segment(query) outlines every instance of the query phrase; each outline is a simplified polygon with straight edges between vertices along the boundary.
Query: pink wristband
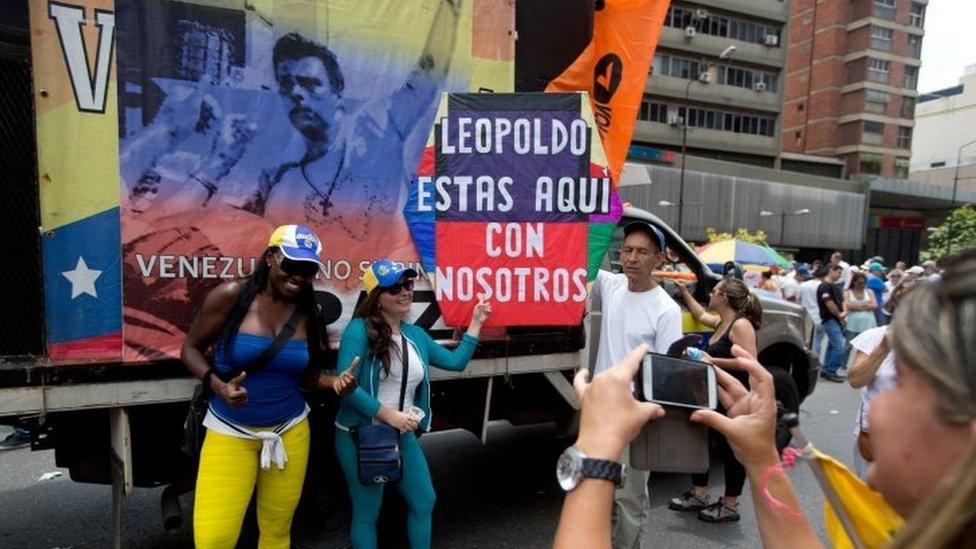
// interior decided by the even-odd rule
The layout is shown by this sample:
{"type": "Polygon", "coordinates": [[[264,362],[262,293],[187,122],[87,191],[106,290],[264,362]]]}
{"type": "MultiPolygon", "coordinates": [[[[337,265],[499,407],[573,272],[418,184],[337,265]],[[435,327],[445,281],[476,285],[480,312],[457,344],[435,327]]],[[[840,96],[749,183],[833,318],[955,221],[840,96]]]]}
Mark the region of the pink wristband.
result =
{"type": "Polygon", "coordinates": [[[781,473],[785,474],[786,472],[794,467],[799,453],[795,448],[788,447],[783,450],[782,461],[765,469],[760,480],[760,488],[764,498],[777,510],[788,515],[801,518],[804,514],[800,511],[792,509],[773,495],[768,488],[768,482],[770,477],[775,474],[781,473]]]}

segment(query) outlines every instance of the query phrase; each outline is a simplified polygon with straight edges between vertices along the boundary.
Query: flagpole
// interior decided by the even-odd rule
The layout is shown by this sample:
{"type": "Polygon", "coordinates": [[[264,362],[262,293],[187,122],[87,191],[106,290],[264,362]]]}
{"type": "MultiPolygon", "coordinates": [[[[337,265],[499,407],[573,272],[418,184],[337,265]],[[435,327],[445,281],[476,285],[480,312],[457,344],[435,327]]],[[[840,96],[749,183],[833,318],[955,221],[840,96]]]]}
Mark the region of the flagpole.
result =
{"type": "Polygon", "coordinates": [[[814,456],[814,446],[808,441],[799,427],[799,417],[795,414],[787,414],[781,419],[790,429],[796,446],[810,466],[813,473],[824,494],[834,511],[852,544],[857,549],[866,549],[855,530],[847,512],[826,476],[819,461],[814,456]]]}

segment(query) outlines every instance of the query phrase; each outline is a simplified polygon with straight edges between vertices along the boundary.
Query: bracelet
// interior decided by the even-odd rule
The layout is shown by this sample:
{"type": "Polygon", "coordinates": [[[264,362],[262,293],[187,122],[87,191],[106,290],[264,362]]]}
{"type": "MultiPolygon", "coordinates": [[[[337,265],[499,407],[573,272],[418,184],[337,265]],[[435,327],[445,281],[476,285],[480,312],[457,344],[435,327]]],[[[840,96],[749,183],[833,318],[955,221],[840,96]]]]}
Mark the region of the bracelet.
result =
{"type": "Polygon", "coordinates": [[[785,514],[795,517],[803,517],[803,512],[792,509],[773,495],[768,487],[769,478],[775,474],[784,474],[795,466],[796,460],[800,455],[796,448],[788,447],[783,450],[782,461],[765,469],[760,480],[760,486],[763,497],[771,504],[773,508],[785,514]]]}

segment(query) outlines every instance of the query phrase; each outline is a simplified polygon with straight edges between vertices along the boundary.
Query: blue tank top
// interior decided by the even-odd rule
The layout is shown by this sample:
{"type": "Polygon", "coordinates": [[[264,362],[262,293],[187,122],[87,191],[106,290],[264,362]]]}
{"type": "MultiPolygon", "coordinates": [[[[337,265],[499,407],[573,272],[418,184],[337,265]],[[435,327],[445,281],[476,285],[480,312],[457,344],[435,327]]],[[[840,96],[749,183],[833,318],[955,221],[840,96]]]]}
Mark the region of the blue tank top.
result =
{"type": "MultiPolygon", "coordinates": [[[[240,425],[261,427],[277,425],[300,415],[304,410],[306,403],[300,389],[301,379],[308,365],[309,357],[306,340],[292,340],[286,342],[276,354],[260,369],[247,375],[242,385],[247,391],[247,403],[243,406],[234,408],[218,396],[211,397],[210,408],[221,418],[240,425]]],[[[217,344],[214,360],[214,370],[222,375],[232,371],[239,370],[241,366],[255,360],[273,341],[272,337],[243,333],[238,333],[231,345],[231,357],[227,357],[223,343],[217,344]]]]}

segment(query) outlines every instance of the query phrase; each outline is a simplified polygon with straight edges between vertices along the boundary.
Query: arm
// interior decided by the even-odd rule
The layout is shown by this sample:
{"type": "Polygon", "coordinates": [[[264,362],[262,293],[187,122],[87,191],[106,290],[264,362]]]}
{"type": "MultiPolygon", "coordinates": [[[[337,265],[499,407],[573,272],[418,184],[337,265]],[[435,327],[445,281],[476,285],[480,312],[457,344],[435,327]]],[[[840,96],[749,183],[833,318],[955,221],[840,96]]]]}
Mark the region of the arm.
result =
{"type": "Polygon", "coordinates": [[[872,311],[872,312],[877,310],[878,306],[874,291],[869,289],[864,289],[869,298],[869,303],[864,306],[862,310],[868,311],[872,311]]]}
{"type": "Polygon", "coordinates": [[[890,345],[887,337],[883,337],[878,346],[873,349],[870,353],[866,353],[861,349],[857,349],[857,354],[848,372],[847,380],[851,387],[856,389],[863,387],[872,381],[875,377],[882,363],[890,350],[890,345]]]}
{"type": "Polygon", "coordinates": [[[679,290],[686,305],[695,320],[713,328],[717,327],[720,323],[720,319],[718,315],[707,312],[688,290],[686,286],[682,284],[678,284],[679,290]]]}
{"type": "MultiPolygon", "coordinates": [[[[639,345],[620,363],[593,378],[592,382],[587,382],[588,370],[580,370],[574,380],[574,387],[582,406],[579,435],[575,446],[590,458],[618,461],[625,448],[645,423],[663,416],[665,410],[656,404],[635,401],[630,386],[642,359],[649,349],[646,345],[639,345]]],[[[614,493],[614,485],[604,480],[584,479],[575,489],[567,494],[553,545],[555,549],[590,548],[609,548],[611,541],[611,511],[614,493]]]]}
{"type": "Polygon", "coordinates": [[[727,372],[716,370],[719,384],[719,399],[728,411],[728,417],[711,410],[697,410],[690,416],[693,421],[709,426],[726,436],[736,456],[746,469],[763,545],[768,548],[804,548],[823,547],[804,515],[790,480],[782,471],[767,474],[779,461],[774,442],[776,411],[774,383],[772,375],[740,347],[734,346],[733,353],[739,362],[738,369],[748,371],[751,390],[747,389],[727,372]],[[794,517],[776,508],[767,497],[766,492],[800,515],[794,517]]]}
{"type": "Polygon", "coordinates": [[[432,366],[453,371],[463,371],[466,367],[477,346],[480,329],[491,312],[491,305],[481,296],[473,311],[471,322],[459,345],[453,351],[449,350],[433,341],[425,331],[420,331],[427,346],[432,366]]]}
{"type": "MultiPolygon", "coordinates": [[[[190,326],[181,348],[181,360],[192,375],[202,379],[211,367],[205,355],[217,339],[222,330],[227,317],[235,302],[242,286],[240,282],[235,281],[222,284],[208,294],[190,326]]],[[[243,405],[246,401],[246,390],[240,387],[245,375],[242,371],[238,376],[226,383],[214,374],[209,376],[210,389],[230,404],[237,406],[243,405]]]]}
{"type": "Polygon", "coordinates": [[[389,115],[401,137],[406,138],[424,115],[440,86],[446,79],[454,52],[461,11],[461,0],[441,0],[436,12],[428,34],[424,48],[417,62],[417,66],[408,76],[405,84],[392,95],[390,103],[389,115]]]}
{"type": "MultiPolygon", "coordinates": [[[[356,318],[348,325],[341,338],[337,364],[350,364],[357,356],[362,360],[369,360],[368,342],[365,327],[362,319],[356,318]]],[[[369,417],[375,417],[380,409],[380,403],[375,397],[371,395],[360,385],[342,400],[369,417]]],[[[373,375],[367,370],[364,375],[373,375]]],[[[360,370],[360,375],[363,375],[363,370],[360,370]]]]}

